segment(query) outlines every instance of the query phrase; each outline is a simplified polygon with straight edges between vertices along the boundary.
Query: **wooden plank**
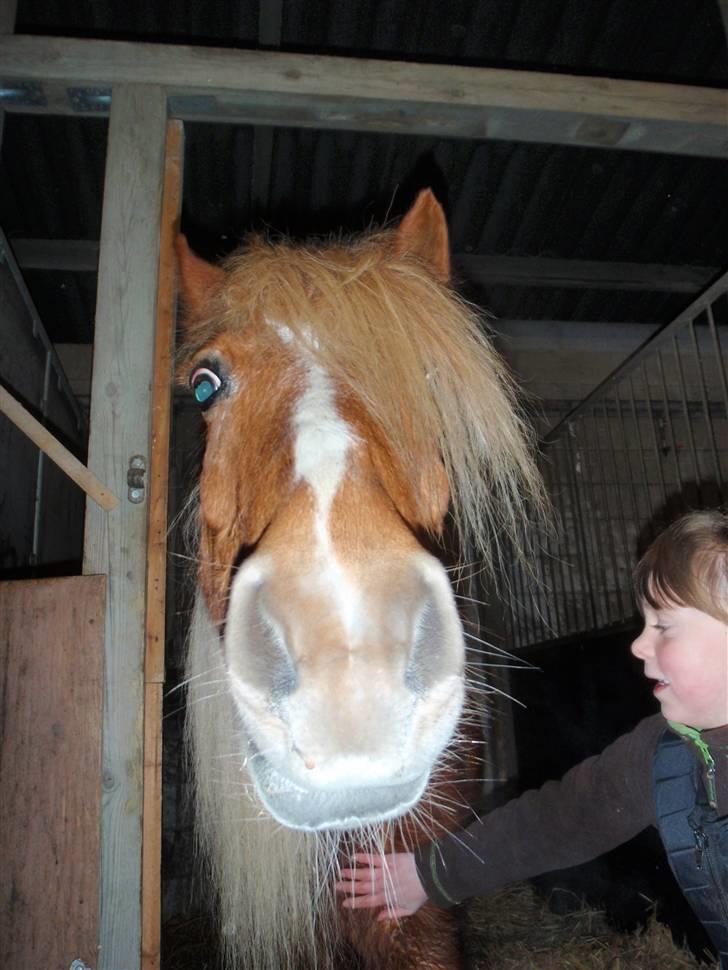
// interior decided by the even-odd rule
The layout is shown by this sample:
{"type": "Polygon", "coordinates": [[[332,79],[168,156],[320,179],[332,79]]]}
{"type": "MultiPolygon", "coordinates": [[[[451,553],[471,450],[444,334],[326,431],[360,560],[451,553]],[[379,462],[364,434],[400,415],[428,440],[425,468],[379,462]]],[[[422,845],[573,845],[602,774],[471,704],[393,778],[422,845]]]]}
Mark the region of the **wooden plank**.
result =
{"type": "Polygon", "coordinates": [[[98,880],[105,576],[75,577],[0,583],[0,829],[0,857],[4,876],[0,882],[0,938],[3,942],[3,964],[8,967],[68,970],[74,958],[96,968],[98,880]]]}
{"type": "MultiPolygon", "coordinates": [[[[597,289],[686,293],[698,293],[720,270],[716,267],[671,265],[646,263],[563,259],[544,257],[473,254],[455,254],[452,259],[456,269],[464,277],[482,285],[493,285],[597,289]]],[[[14,239],[11,243],[19,265],[24,269],[63,270],[75,272],[96,271],[98,264],[98,243],[91,240],[14,239]]],[[[268,199],[270,155],[256,150],[254,166],[260,175],[252,179],[251,202],[264,212],[268,199]]]]}
{"type": "Polygon", "coordinates": [[[169,455],[174,368],[173,362],[176,310],[176,263],[173,245],[178,228],[181,207],[184,133],[181,121],[170,121],[167,127],[159,268],[159,279],[152,396],[152,435],[149,490],[149,531],[147,543],[146,647],[145,660],[144,761],[143,849],[142,864],[142,970],[159,970],[161,957],[162,727],[163,686],[165,677],[165,635],[169,468],[169,455]]]}
{"type": "Polygon", "coordinates": [[[561,259],[545,257],[520,257],[493,255],[468,254],[453,256],[454,267],[464,278],[484,286],[509,286],[684,293],[688,294],[700,292],[720,270],[716,267],[680,266],[640,263],[561,259]]]}
{"type": "Polygon", "coordinates": [[[162,86],[170,99],[170,112],[183,119],[436,135],[446,137],[491,138],[724,157],[728,151],[728,91],[717,88],[538,72],[297,54],[65,38],[14,36],[0,38],[0,74],[5,80],[32,81],[42,86],[47,105],[8,104],[13,110],[53,112],[76,109],[68,88],[102,88],[141,81],[162,86]]]}
{"type": "Polygon", "coordinates": [[[99,244],[96,240],[42,239],[13,239],[11,245],[18,263],[24,270],[33,269],[78,272],[96,272],[98,268],[99,244]]]}
{"type": "Polygon", "coordinates": [[[59,441],[24,407],[12,395],[0,386],[0,411],[21,431],[93,500],[104,510],[109,511],[118,506],[119,500],[110,490],[59,441]]]}
{"type": "Polygon", "coordinates": [[[135,970],[141,963],[141,821],[143,790],[143,729],[147,506],[127,501],[127,473],[132,456],[141,455],[149,466],[151,394],[166,116],[164,93],[157,87],[133,85],[116,88],[109,129],[98,282],[88,466],[123,499],[119,508],[105,514],[87,503],[84,571],[109,575],[105,646],[106,668],[105,684],[100,933],[101,947],[98,970],[135,970]]]}

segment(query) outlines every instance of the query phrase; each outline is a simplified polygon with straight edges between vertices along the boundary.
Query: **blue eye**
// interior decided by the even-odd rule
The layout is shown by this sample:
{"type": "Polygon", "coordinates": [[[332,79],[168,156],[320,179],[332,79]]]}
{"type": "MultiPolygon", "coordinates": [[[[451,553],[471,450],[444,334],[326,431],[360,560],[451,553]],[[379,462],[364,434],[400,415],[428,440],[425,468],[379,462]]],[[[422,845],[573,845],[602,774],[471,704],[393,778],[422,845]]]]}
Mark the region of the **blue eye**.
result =
{"type": "Polygon", "coordinates": [[[210,405],[222,386],[222,380],[215,372],[208,367],[199,367],[193,373],[190,379],[190,385],[196,401],[203,409],[210,405]]]}

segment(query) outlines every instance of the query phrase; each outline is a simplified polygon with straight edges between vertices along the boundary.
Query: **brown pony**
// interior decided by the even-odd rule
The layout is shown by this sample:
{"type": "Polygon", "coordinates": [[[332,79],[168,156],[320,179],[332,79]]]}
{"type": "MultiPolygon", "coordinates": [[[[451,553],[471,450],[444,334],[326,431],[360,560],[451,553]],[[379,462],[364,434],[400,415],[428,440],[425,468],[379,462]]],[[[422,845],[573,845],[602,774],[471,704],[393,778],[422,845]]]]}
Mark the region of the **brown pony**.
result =
{"type": "Polygon", "coordinates": [[[449,290],[448,232],[440,206],[426,190],[396,229],[349,241],[303,246],[255,239],[220,268],[204,263],[178,238],[185,320],[180,378],[202,407],[208,431],[196,510],[199,567],[188,670],[188,728],[193,760],[199,842],[218,900],[223,941],[230,965],[247,970],[294,970],[336,967],[354,949],[364,968],[459,968],[456,927],[450,914],[427,905],[409,920],[376,922],[369,913],[340,913],[332,890],[340,860],[361,847],[382,852],[413,845],[461,822],[463,800],[453,796],[466,677],[464,637],[447,571],[429,549],[441,535],[449,507],[462,535],[495,561],[503,535],[518,534],[525,501],[540,503],[540,486],[508,377],[471,310],[449,290]]]}

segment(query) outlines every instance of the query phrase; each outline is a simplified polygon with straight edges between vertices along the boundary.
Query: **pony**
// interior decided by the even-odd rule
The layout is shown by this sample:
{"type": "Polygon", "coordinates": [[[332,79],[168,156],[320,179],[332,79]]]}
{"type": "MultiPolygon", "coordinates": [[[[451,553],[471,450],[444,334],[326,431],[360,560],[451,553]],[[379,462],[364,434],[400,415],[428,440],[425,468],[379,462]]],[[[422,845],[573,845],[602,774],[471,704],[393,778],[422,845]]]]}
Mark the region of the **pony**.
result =
{"type": "Polygon", "coordinates": [[[496,567],[505,536],[518,537],[529,507],[538,507],[542,495],[528,431],[508,371],[489,343],[477,314],[449,286],[448,231],[442,207],[425,189],[396,228],[305,244],[254,237],[222,265],[211,265],[192,253],[183,235],[176,242],[184,313],[178,380],[191,391],[205,417],[205,448],[195,504],[197,589],[189,639],[187,739],[191,752],[199,849],[215,894],[228,965],[249,970],[294,970],[342,967],[353,954],[365,970],[455,970],[460,964],[457,925],[450,913],[429,905],[402,922],[339,909],[332,888],[338,870],[356,850],[401,851],[461,823],[463,806],[457,791],[466,673],[464,633],[443,555],[446,520],[455,522],[459,535],[496,567]]]}

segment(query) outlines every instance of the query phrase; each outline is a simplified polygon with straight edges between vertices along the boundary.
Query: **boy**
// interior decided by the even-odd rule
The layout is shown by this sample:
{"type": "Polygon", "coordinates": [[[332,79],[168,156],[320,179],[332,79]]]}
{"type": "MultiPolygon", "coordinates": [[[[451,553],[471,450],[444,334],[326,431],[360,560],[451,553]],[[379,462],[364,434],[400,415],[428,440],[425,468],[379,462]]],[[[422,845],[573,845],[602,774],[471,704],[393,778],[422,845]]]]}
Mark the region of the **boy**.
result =
{"type": "Polygon", "coordinates": [[[357,868],[344,869],[336,890],[345,894],[344,908],[383,907],[378,919],[396,918],[412,914],[427,900],[444,907],[538,874],[587,861],[625,842],[650,824],[657,826],[679,885],[708,932],[720,956],[721,970],[728,970],[728,516],[717,510],[686,514],[656,538],[636,568],[634,584],[637,601],[644,616],[644,629],[630,649],[644,664],[644,675],[653,682],[662,713],[642,720],[634,730],[570,770],[559,782],[549,781],[537,791],[529,791],[464,829],[408,852],[382,856],[366,853],[356,854],[357,868]]]}

